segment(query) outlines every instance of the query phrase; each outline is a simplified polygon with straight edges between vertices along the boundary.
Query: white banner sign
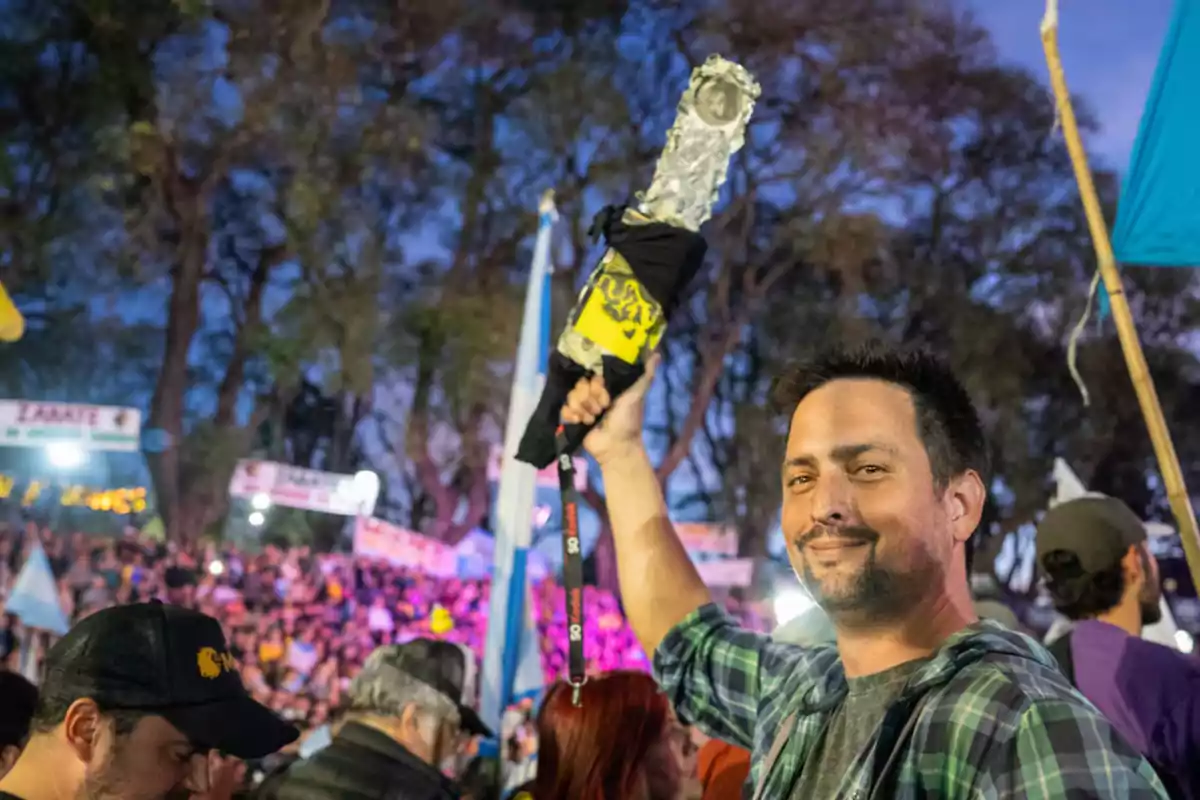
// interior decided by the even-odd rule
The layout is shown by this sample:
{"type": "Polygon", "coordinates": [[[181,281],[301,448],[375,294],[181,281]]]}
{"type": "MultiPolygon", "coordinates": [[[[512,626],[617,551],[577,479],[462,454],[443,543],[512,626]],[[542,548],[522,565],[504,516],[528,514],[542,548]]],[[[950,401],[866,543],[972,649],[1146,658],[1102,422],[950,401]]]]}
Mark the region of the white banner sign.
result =
{"type": "Polygon", "coordinates": [[[353,475],[331,473],[301,468],[269,461],[241,460],[237,465],[228,490],[232,497],[249,498],[264,494],[275,505],[346,516],[368,516],[373,512],[378,493],[378,481],[372,486],[357,480],[353,475]]]}
{"type": "Polygon", "coordinates": [[[738,536],[733,528],[706,523],[674,522],[673,527],[689,554],[717,555],[732,558],[737,556],[738,548],[738,536]]]}
{"type": "Polygon", "coordinates": [[[139,448],[141,425],[141,412],[136,408],[15,400],[0,400],[0,446],[40,447],[55,442],[69,442],[87,450],[137,452],[139,448]]]}
{"type": "Polygon", "coordinates": [[[695,564],[704,583],[708,586],[716,588],[739,587],[749,586],[752,580],[753,570],[753,561],[749,559],[726,559],[700,562],[695,564]]]}
{"type": "Polygon", "coordinates": [[[359,555],[382,559],[398,566],[420,567],[424,571],[437,577],[448,578],[457,575],[458,554],[454,547],[382,520],[361,517],[356,520],[354,539],[354,552],[359,555]]]}
{"type": "MultiPolygon", "coordinates": [[[[502,448],[497,446],[492,448],[489,454],[487,473],[489,482],[498,482],[502,471],[503,457],[502,448]]],[[[558,489],[560,487],[556,463],[537,471],[537,487],[558,489]]],[[[587,460],[581,457],[575,457],[573,461],[575,470],[575,478],[576,488],[581,491],[587,486],[587,460]]]]}

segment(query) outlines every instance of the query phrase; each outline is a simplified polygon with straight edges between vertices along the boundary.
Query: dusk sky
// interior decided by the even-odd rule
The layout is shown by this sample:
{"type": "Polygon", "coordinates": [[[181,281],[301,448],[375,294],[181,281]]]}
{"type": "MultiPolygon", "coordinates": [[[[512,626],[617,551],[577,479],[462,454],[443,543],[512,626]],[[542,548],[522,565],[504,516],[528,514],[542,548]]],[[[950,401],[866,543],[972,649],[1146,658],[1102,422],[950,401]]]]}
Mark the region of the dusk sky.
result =
{"type": "MultiPolygon", "coordinates": [[[[1104,127],[1099,137],[1086,143],[1092,150],[1109,160],[1110,165],[1123,170],[1128,161],[1144,104],[1171,15],[1174,0],[1060,0],[1059,40],[1067,81],[1073,93],[1085,97],[1104,127]]],[[[979,21],[991,30],[1001,59],[1027,67],[1048,86],[1048,76],[1040,38],[1040,24],[1045,8],[1044,0],[963,0],[975,13],[979,21]]]]}

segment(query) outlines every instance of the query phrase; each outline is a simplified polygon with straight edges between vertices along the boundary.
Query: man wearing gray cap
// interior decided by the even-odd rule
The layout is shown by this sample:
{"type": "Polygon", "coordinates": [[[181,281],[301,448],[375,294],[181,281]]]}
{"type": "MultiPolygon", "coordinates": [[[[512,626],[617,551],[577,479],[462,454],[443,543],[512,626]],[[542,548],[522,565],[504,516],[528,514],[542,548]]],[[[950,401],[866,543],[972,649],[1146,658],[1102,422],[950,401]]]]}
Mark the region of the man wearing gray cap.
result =
{"type": "Polygon", "coordinates": [[[1050,649],[1074,684],[1153,765],[1172,797],[1200,799],[1200,689],[1200,662],[1168,647],[1140,638],[1144,626],[1159,621],[1161,592],[1157,562],[1148,549],[1145,525],[1127,505],[1112,497],[1088,496],[1054,506],[1042,520],[1037,533],[1038,560],[1057,610],[1075,622],[1072,632],[1052,642],[1050,649]]]}
{"type": "Polygon", "coordinates": [[[438,800],[458,798],[460,793],[439,767],[457,756],[466,736],[492,735],[471,706],[476,701],[476,667],[474,655],[463,645],[429,639],[417,639],[402,645],[384,645],[373,652],[349,687],[349,705],[343,725],[329,745],[275,779],[267,779],[258,796],[287,800],[311,800],[315,798],[413,800],[438,800]]]}

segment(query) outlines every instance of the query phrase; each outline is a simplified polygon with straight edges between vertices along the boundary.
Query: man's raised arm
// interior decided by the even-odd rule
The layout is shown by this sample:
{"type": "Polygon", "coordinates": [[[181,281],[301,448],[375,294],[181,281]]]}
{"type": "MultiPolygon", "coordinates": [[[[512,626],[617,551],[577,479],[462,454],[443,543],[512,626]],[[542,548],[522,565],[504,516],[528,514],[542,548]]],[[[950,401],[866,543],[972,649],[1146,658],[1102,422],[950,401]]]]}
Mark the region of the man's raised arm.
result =
{"type": "Polygon", "coordinates": [[[643,404],[657,362],[651,362],[643,379],[612,403],[600,377],[581,381],[571,393],[562,415],[565,422],[590,424],[600,417],[600,424],[583,442],[601,466],[616,551],[620,586],[626,614],[646,653],[654,659],[655,677],[682,719],[710,735],[746,748],[754,747],[758,725],[779,723],[787,701],[830,667],[830,651],[774,643],[765,635],[741,627],[715,604],[671,525],[665,500],[642,440],[643,404]]]}

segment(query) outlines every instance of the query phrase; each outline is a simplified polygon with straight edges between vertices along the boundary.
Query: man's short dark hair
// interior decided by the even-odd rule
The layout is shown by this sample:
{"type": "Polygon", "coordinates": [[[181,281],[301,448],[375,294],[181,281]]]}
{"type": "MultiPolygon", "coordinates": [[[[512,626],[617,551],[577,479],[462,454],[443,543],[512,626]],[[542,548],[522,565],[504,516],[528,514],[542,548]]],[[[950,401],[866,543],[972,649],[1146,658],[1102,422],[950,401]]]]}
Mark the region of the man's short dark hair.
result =
{"type": "Polygon", "coordinates": [[[935,485],[939,490],[945,488],[951,479],[971,469],[979,474],[986,488],[990,479],[988,450],[979,417],[966,390],[943,360],[922,349],[896,349],[877,342],[856,348],[830,351],[808,362],[790,366],[775,383],[771,395],[780,412],[790,415],[807,395],[826,384],[839,379],[872,379],[894,384],[907,390],[912,398],[918,430],[927,452],[935,485]]]}
{"type": "Polygon", "coordinates": [[[28,736],[32,719],[38,698],[37,688],[29,681],[19,674],[0,670],[0,749],[10,746],[22,747],[28,736]]]}
{"type": "MultiPolygon", "coordinates": [[[[1094,618],[1113,609],[1120,603],[1126,587],[1125,574],[1120,559],[1109,568],[1088,574],[1083,569],[1075,553],[1064,550],[1054,550],[1043,555],[1040,566],[1046,577],[1046,585],[1057,611],[1073,621],[1094,618]]],[[[1145,553],[1138,551],[1145,570],[1150,569],[1145,553]]]]}

